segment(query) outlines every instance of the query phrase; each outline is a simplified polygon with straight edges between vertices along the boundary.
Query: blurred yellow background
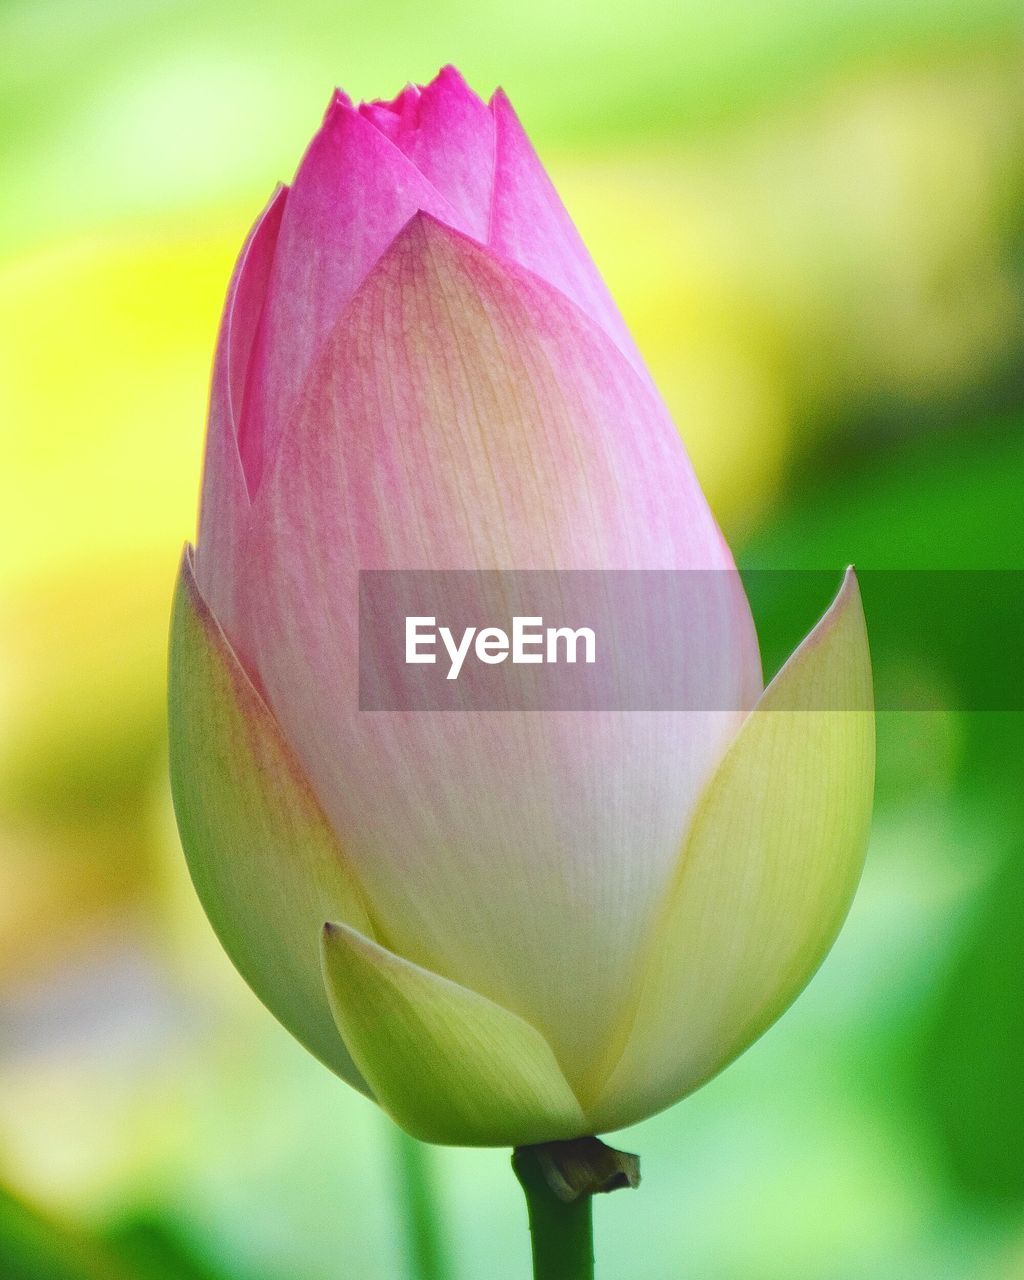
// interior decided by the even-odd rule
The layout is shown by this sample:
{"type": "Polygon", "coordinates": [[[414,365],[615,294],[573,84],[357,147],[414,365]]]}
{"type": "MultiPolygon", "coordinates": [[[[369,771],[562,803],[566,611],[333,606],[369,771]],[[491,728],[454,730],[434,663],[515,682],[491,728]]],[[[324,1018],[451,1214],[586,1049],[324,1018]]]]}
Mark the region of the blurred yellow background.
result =
{"type": "MultiPolygon", "coordinates": [[[[21,1280],[316,1280],[416,1276],[403,1167],[433,1184],[448,1276],[527,1277],[525,1215],[502,1152],[408,1152],[378,1112],[303,1054],[235,977],[194,903],[170,814],[164,765],[164,663],[170,590],[182,540],[193,537],[209,365],[232,258],[277,178],[289,178],[336,82],[357,96],[388,96],[453,60],[481,93],[506,87],[634,331],[741,563],[775,567],[1024,568],[1024,15],[1017,0],[734,0],[410,4],[7,0],[0,7],[0,121],[6,192],[0,208],[0,618],[0,1276],[21,1280]]],[[[846,933],[799,1005],[737,1065],[691,1100],[621,1137],[644,1157],[644,1189],[599,1205],[597,1255],[608,1280],[1013,1280],[1024,1275],[1024,873],[1020,714],[948,712],[882,716],[878,814],[868,872],[846,933]]],[[[980,617],[971,637],[977,664],[1006,661],[995,622],[980,617]]],[[[927,683],[929,653],[914,650],[905,665],[927,683]]]]}

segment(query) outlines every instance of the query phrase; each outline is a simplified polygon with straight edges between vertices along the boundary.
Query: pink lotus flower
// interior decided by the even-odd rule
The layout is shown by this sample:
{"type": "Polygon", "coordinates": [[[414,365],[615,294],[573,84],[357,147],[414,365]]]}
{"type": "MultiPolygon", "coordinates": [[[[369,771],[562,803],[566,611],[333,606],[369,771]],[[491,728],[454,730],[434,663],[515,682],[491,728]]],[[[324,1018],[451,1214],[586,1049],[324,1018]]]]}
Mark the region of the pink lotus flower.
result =
{"type": "Polygon", "coordinates": [[[214,371],[198,544],[182,561],[170,655],[172,778],[181,835],[199,895],[230,956],[264,1002],[310,1050],[423,1139],[466,1144],[518,1144],[606,1131],[640,1119],[689,1093],[756,1038],[799,992],[833,941],[859,876],[869,819],[873,762],[872,717],[863,711],[807,710],[824,689],[833,708],[868,704],[871,674],[854,578],[766,692],[753,625],[732,559],[625,325],[505,96],[483,103],[449,67],[428,86],[358,107],[337,93],[289,188],[279,187],[245,244],[229,290],[214,371]],[[678,638],[716,710],[658,712],[360,712],[358,700],[358,574],[361,569],[718,569],[702,618],[678,638]]]}

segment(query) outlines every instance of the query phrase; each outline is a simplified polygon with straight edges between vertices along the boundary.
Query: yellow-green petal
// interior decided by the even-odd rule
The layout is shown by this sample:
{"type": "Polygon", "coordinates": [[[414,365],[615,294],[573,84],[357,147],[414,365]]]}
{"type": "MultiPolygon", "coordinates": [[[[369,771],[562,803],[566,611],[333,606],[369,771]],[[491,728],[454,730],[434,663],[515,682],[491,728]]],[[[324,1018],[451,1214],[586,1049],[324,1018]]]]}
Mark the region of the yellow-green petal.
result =
{"type": "Polygon", "coordinates": [[[848,911],[862,868],[870,820],[874,772],[874,729],[869,652],[858,587],[851,570],[834,604],[781,670],[748,718],[703,795],[688,836],[662,921],[652,938],[647,969],[625,1047],[594,1108],[598,1131],[620,1127],[656,1112],[696,1089],[748,1047],[795,999],[828,952],[848,911]]]}
{"type": "Polygon", "coordinates": [[[472,1146],[507,1146],[578,1136],[587,1132],[587,1122],[545,1038],[522,1018],[473,991],[406,960],[345,925],[330,923],[323,930],[323,975],[338,1026],[353,1057],[381,1105],[412,1135],[428,1142],[472,1146]]]}
{"type": "Polygon", "coordinates": [[[169,684],[169,724],[172,791],[181,839],[198,896],[227,953],[256,994],[297,1039],[334,1071],[363,1091],[368,1090],[336,1029],[322,984],[318,938],[325,919],[342,919],[368,931],[371,925],[337,841],[265,702],[252,684],[198,590],[193,573],[191,549],[187,547],[179,575],[172,618],[169,684]]]}

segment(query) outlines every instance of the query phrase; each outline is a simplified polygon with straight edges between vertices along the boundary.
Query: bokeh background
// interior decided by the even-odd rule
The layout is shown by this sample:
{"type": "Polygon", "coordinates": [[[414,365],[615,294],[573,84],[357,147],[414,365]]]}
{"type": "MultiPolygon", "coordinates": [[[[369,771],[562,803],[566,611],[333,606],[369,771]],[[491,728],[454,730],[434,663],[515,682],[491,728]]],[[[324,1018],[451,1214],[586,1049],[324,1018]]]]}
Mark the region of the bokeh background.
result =
{"type": "MultiPolygon", "coordinates": [[[[167,612],[180,544],[193,533],[209,364],[221,300],[235,251],[277,177],[289,177],[335,83],[377,97],[454,60],[482,93],[503,83],[522,115],[664,389],[706,489],[742,564],[786,568],[1024,568],[1024,15],[1019,0],[637,0],[624,3],[470,0],[371,5],[339,0],[2,0],[0,274],[0,1277],[18,1280],[413,1280],[435,1222],[436,1276],[527,1280],[526,1217],[503,1152],[425,1151],[400,1142],[388,1120],[303,1053],[252,998],[217,947],[190,890],[170,814],[165,768],[163,689],[167,612]]],[[[692,1099],[620,1137],[644,1158],[645,1187],[597,1205],[598,1262],[609,1280],[1016,1280],[1024,1275],[1024,737],[1020,713],[959,711],[970,672],[1021,660],[1007,616],[940,603],[928,628],[910,628],[887,676],[939,691],[949,710],[887,712],[881,719],[877,818],[865,881],[842,939],[796,1008],[735,1066],[692,1099]]],[[[786,647],[812,618],[767,601],[766,644],[786,647]]]]}

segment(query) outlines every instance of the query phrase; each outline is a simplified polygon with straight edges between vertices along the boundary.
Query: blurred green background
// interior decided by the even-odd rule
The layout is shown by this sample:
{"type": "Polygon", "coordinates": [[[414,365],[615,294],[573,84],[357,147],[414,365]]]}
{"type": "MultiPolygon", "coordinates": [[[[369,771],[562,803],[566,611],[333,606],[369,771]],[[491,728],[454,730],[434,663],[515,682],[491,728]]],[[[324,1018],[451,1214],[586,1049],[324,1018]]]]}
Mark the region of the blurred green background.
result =
{"type": "MultiPolygon", "coordinates": [[[[753,567],[1024,568],[1024,17],[1019,0],[677,0],[390,3],[128,0],[2,0],[0,268],[0,612],[0,1275],[6,1280],[412,1280],[406,1168],[423,1164],[382,1115],[303,1053],[242,986],[200,916],[177,845],[165,780],[163,694],[167,610],[180,543],[193,532],[210,353],[232,257],[277,177],[288,178],[336,82],[360,96],[386,95],[454,60],[480,91],[507,88],[639,339],[740,562],[753,567]]],[[[643,1155],[645,1186],[597,1205],[599,1274],[615,1280],[1013,1280],[1024,1275],[1024,735],[1019,714],[936,711],[881,715],[877,818],[865,881],[841,940],[802,1000],[744,1059],[693,1098],[616,1140],[643,1155]]],[[[503,1152],[426,1152],[450,1280],[527,1280],[526,1217],[503,1152]]],[[[898,677],[957,699],[965,665],[1021,662],[999,617],[956,618],[960,662],[947,663],[941,624],[896,655],[898,677]]],[[[812,618],[768,603],[765,647],[793,642],[812,618]]]]}

